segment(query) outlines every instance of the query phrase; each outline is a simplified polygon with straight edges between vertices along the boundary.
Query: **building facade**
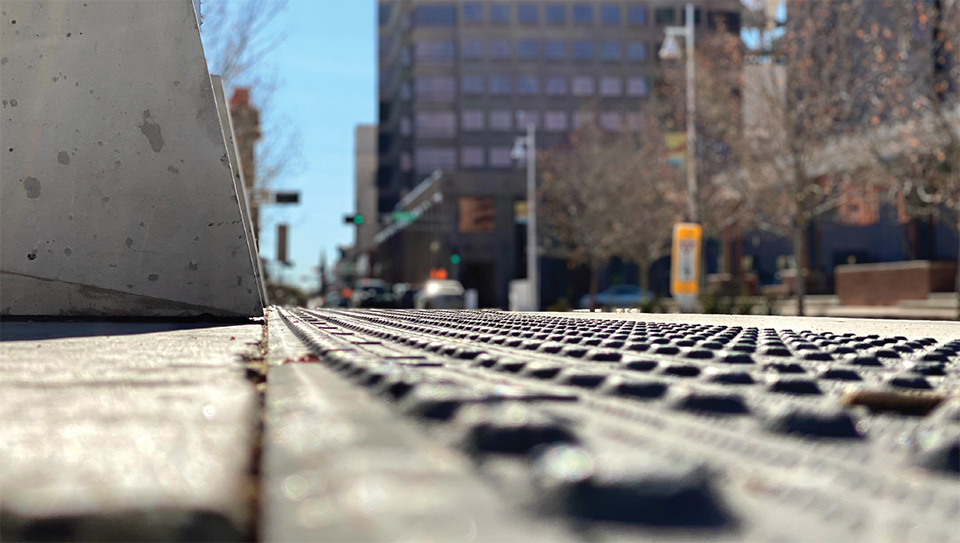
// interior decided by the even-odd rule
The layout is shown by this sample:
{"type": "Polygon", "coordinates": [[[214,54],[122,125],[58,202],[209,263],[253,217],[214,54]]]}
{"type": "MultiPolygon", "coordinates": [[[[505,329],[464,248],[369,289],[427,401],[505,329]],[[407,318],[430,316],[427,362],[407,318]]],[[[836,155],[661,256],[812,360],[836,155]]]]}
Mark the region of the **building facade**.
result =
{"type": "Polygon", "coordinates": [[[358,274],[365,276],[370,274],[371,253],[374,248],[374,237],[377,232],[377,191],[376,182],[377,160],[377,125],[358,125],[355,129],[355,212],[365,220],[356,226],[354,245],[355,264],[358,274]]]}
{"type": "MultiPolygon", "coordinates": [[[[610,131],[642,131],[640,112],[651,106],[664,27],[684,24],[684,2],[664,0],[509,2],[393,0],[379,3],[379,114],[377,188],[377,210],[385,228],[396,219],[404,197],[437,170],[444,172],[444,206],[452,215],[442,219],[440,240],[432,233],[433,254],[457,255],[452,261],[438,261],[467,287],[478,289],[481,306],[506,307],[509,280],[525,277],[525,181],[523,169],[511,158],[511,148],[530,123],[536,125],[538,149],[563,143],[570,132],[591,118],[610,131]]],[[[720,27],[736,32],[740,23],[740,0],[705,0],[697,3],[695,22],[699,33],[720,27]]],[[[386,280],[397,282],[422,282],[426,277],[412,277],[403,261],[423,251],[390,249],[378,247],[375,267],[386,280]]]]}

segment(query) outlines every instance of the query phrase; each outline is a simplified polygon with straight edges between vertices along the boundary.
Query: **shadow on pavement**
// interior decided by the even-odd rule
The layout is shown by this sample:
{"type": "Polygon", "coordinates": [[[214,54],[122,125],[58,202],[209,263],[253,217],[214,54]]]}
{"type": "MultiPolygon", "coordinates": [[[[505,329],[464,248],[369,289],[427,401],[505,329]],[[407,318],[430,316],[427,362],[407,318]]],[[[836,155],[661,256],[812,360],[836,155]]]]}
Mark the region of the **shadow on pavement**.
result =
{"type": "Polygon", "coordinates": [[[249,324],[254,321],[248,320],[228,322],[140,321],[111,322],[107,321],[9,321],[5,320],[0,323],[0,342],[27,341],[83,337],[132,335],[183,330],[200,329],[241,324],[249,324]]]}

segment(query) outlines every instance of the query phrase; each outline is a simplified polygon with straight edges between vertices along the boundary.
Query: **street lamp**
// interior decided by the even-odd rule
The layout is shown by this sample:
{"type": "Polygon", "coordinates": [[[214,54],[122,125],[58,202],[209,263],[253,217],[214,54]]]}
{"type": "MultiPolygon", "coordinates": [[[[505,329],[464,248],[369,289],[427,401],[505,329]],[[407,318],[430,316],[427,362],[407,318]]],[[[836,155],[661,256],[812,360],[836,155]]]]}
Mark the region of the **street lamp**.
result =
{"type": "Polygon", "coordinates": [[[530,290],[530,301],[534,310],[539,310],[539,300],[537,244],[536,183],[536,130],[534,122],[527,122],[527,134],[516,139],[510,156],[519,162],[526,159],[527,183],[527,266],[528,286],[530,290]]]}
{"type": "Polygon", "coordinates": [[[695,94],[695,62],[694,49],[695,45],[694,8],[692,3],[688,3],[685,8],[685,25],[681,27],[668,27],[664,29],[665,39],[659,52],[659,57],[663,60],[677,60],[681,58],[681,53],[677,38],[682,36],[685,40],[686,70],[686,143],[687,155],[685,160],[687,177],[688,199],[688,211],[690,223],[699,223],[697,200],[698,186],[696,174],[696,140],[695,117],[696,113],[695,94]]]}

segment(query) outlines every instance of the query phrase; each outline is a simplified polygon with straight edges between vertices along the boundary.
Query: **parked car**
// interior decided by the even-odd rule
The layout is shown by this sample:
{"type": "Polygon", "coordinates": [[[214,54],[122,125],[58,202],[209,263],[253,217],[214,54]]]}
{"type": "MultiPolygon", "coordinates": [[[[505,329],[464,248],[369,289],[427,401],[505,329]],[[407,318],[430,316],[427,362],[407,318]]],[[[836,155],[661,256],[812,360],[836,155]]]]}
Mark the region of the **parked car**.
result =
{"type": "Polygon", "coordinates": [[[414,299],[416,309],[464,309],[465,305],[464,300],[464,288],[460,282],[455,280],[432,280],[425,283],[423,290],[417,293],[414,299]]]}
{"type": "MultiPolygon", "coordinates": [[[[596,298],[596,307],[633,307],[654,297],[650,291],[643,293],[638,285],[622,284],[612,286],[601,292],[597,293],[596,298]]],[[[590,308],[590,298],[588,293],[580,299],[579,308],[590,308]]]]}
{"type": "Polygon", "coordinates": [[[355,308],[395,308],[396,306],[394,294],[389,285],[385,281],[378,279],[362,279],[356,283],[350,301],[350,307],[355,308]]]}

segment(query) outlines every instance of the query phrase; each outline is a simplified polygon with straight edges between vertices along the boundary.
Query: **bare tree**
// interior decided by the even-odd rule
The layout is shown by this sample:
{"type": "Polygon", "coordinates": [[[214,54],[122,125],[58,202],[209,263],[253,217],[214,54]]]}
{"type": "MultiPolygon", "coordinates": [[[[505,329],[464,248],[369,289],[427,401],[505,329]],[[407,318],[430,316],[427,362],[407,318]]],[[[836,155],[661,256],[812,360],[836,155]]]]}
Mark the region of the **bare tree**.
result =
{"type": "MultiPolygon", "coordinates": [[[[590,273],[590,308],[595,308],[600,269],[614,256],[624,256],[635,260],[640,265],[643,278],[651,259],[662,250],[663,243],[678,215],[672,202],[685,196],[675,194],[677,174],[666,167],[665,156],[655,153],[663,148],[662,139],[648,149],[638,145],[632,134],[606,132],[595,122],[587,122],[571,134],[569,144],[543,153],[541,157],[541,195],[548,239],[553,253],[588,266],[590,273]]],[[[652,143],[658,137],[649,137],[652,143]]]]}
{"type": "Polygon", "coordinates": [[[795,288],[798,315],[804,315],[807,276],[806,237],[810,223],[865,191],[856,167],[851,169],[843,156],[846,141],[860,117],[860,103],[855,99],[865,86],[862,64],[867,46],[851,39],[866,22],[865,0],[826,2],[810,0],[787,0],[788,19],[779,36],[769,42],[765,50],[746,56],[739,81],[731,80],[724,63],[710,58],[717,50],[706,49],[702,54],[705,68],[698,79],[698,94],[702,109],[717,119],[725,119],[724,107],[729,107],[731,82],[743,99],[742,128],[736,128],[737,118],[722,121],[723,130],[717,132],[739,167],[714,176],[713,195],[727,216],[741,224],[787,236],[792,240],[796,271],[795,288]]]}
{"type": "Polygon", "coordinates": [[[253,104],[260,112],[261,138],[256,151],[253,192],[249,195],[251,207],[256,208],[261,204],[265,193],[277,180],[290,173],[299,165],[301,139],[294,123],[276,108],[274,97],[280,83],[276,67],[270,56],[286,39],[286,29],[280,17],[287,7],[287,0],[201,0],[201,33],[207,53],[207,60],[210,72],[221,76],[228,96],[232,88],[249,87],[253,104]]]}
{"type": "MultiPolygon", "coordinates": [[[[891,28],[873,28],[858,34],[858,38],[875,46],[886,56],[885,69],[877,73],[873,113],[865,140],[879,170],[889,176],[888,194],[895,199],[900,212],[913,220],[944,221],[960,238],[960,59],[956,49],[960,44],[960,2],[953,0],[926,2],[913,0],[906,2],[888,2],[884,5],[891,28]]],[[[960,257],[956,285],[960,309],[960,257]]]]}
{"type": "Polygon", "coordinates": [[[650,115],[643,122],[642,138],[638,141],[628,134],[619,135],[618,151],[625,153],[621,160],[627,159],[622,173],[628,177],[628,187],[622,195],[616,209],[624,226],[619,244],[618,255],[634,262],[638,268],[638,283],[645,294],[649,289],[649,268],[655,260],[669,253],[673,225],[684,218],[686,199],[686,187],[682,179],[682,172],[670,163],[664,135],[657,120],[650,115]]]}

